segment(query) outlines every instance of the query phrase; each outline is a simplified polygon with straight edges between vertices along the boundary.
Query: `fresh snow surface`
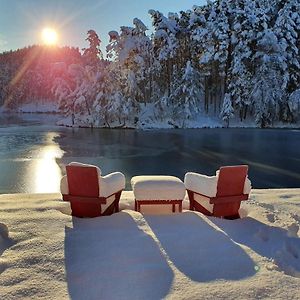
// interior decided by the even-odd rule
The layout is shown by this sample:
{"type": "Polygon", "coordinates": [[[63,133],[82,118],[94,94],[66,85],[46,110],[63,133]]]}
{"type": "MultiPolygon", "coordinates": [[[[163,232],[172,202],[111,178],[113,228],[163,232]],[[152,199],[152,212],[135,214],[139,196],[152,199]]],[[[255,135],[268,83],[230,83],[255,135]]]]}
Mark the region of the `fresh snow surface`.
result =
{"type": "MultiPolygon", "coordinates": [[[[141,299],[237,299],[299,299],[300,269],[300,241],[299,236],[300,214],[300,189],[252,190],[251,199],[242,205],[242,219],[232,221],[208,217],[196,212],[186,210],[179,214],[143,214],[133,211],[133,196],[131,191],[123,193],[121,204],[122,212],[110,216],[91,219],[80,219],[70,216],[69,203],[60,201],[60,194],[20,194],[0,196],[0,289],[1,299],[141,299]]],[[[188,207],[188,201],[184,201],[184,208],[188,207]]]]}

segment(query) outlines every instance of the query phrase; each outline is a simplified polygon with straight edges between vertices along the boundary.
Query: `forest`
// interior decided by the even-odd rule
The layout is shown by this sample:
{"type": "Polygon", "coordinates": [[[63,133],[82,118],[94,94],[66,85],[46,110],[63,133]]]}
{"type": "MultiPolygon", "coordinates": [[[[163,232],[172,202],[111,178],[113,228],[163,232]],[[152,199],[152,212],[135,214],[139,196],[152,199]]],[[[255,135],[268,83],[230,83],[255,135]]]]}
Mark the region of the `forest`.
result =
{"type": "Polygon", "coordinates": [[[0,54],[0,106],[6,110],[15,110],[23,104],[41,100],[57,103],[60,113],[75,126],[100,127],[131,127],[138,128],[142,122],[161,122],[177,128],[191,127],[190,122],[202,116],[218,117],[228,127],[232,118],[242,123],[252,119],[258,127],[271,127],[278,122],[290,124],[299,122],[300,116],[300,0],[218,0],[208,2],[203,6],[194,6],[189,10],[165,15],[155,10],[149,10],[153,28],[147,28],[140,19],[134,18],[132,27],[122,26],[119,31],[109,31],[110,42],[106,46],[106,56],[101,49],[101,39],[95,30],[89,30],[86,37],[87,48],[83,49],[68,47],[51,47],[36,45],[0,54]]]}

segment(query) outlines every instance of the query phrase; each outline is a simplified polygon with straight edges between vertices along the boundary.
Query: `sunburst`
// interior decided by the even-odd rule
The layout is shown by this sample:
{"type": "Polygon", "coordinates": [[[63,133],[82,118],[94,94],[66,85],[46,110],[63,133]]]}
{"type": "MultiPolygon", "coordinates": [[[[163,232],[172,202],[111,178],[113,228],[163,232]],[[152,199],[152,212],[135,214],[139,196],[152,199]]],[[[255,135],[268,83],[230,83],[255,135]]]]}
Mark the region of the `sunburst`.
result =
{"type": "Polygon", "coordinates": [[[58,41],[58,35],[55,29],[48,27],[47,27],[42,30],[42,39],[45,45],[50,45],[48,46],[56,45],[58,41]]]}

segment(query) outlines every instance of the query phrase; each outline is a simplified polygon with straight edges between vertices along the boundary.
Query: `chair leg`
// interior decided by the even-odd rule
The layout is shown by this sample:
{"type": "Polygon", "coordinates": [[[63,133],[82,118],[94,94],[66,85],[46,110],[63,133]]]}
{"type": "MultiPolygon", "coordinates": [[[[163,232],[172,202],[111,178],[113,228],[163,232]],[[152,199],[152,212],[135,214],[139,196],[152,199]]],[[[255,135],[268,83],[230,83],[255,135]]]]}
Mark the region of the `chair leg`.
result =
{"type": "Polygon", "coordinates": [[[175,213],[175,204],[172,204],[172,212],[175,213]]]}
{"type": "Polygon", "coordinates": [[[116,193],[115,196],[115,212],[119,212],[119,203],[122,191],[120,191],[116,193]]]}
{"type": "Polygon", "coordinates": [[[179,205],[179,212],[182,212],[182,201],[179,205]]]}
{"type": "Polygon", "coordinates": [[[237,213],[237,214],[229,216],[225,216],[224,219],[231,220],[239,219],[240,217],[239,213],[237,213]]]}
{"type": "Polygon", "coordinates": [[[188,208],[192,211],[194,211],[194,200],[195,202],[194,197],[194,193],[192,191],[188,190],[187,191],[190,203],[190,207],[188,208]]]}
{"type": "Polygon", "coordinates": [[[135,201],[135,211],[140,212],[140,208],[141,204],[136,200],[135,201]]]}

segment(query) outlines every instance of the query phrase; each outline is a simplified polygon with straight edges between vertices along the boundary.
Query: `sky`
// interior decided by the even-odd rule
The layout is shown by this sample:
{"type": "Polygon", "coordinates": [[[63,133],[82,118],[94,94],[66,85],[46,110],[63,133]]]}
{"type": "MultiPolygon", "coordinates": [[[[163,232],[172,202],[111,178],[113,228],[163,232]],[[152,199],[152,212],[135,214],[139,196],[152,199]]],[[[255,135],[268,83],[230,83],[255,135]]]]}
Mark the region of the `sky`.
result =
{"type": "Polygon", "coordinates": [[[44,27],[54,27],[58,33],[59,39],[58,45],[62,46],[66,45],[78,47],[81,49],[88,46],[85,40],[87,31],[92,28],[97,32],[102,42],[102,50],[109,41],[108,32],[112,30],[119,30],[120,26],[131,26],[133,18],[138,17],[151,29],[151,20],[148,14],[149,9],[159,10],[165,14],[169,12],[177,12],[190,9],[195,5],[203,5],[207,0],[105,0],[0,0],[0,52],[24,47],[30,45],[42,43],[41,34],[44,27]]]}

